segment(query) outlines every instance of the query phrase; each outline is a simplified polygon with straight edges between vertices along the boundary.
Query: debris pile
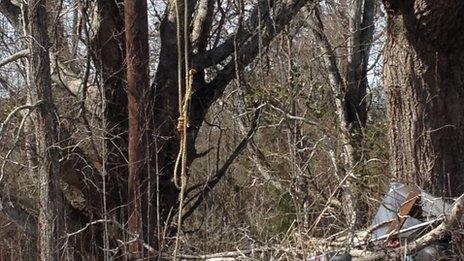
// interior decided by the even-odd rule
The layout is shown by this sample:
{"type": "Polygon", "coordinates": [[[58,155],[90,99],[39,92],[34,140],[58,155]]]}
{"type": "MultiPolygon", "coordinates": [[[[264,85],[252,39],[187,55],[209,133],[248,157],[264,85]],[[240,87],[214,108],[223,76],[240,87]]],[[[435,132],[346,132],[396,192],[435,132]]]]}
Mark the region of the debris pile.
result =
{"type": "MultiPolygon", "coordinates": [[[[453,199],[436,198],[418,187],[412,187],[399,182],[392,182],[388,191],[383,199],[371,224],[367,231],[359,231],[353,241],[349,253],[358,252],[362,253],[361,249],[365,250],[371,248],[379,249],[380,248],[393,250],[401,246],[404,246],[427,233],[437,226],[444,220],[445,216],[451,209],[453,205],[453,199]]],[[[451,255],[452,251],[451,235],[447,235],[439,238],[431,244],[420,250],[407,256],[407,260],[439,260],[451,255]]],[[[349,251],[345,250],[339,251],[332,251],[309,258],[308,260],[315,261],[331,260],[346,261],[352,260],[352,255],[345,253],[349,251]]]]}

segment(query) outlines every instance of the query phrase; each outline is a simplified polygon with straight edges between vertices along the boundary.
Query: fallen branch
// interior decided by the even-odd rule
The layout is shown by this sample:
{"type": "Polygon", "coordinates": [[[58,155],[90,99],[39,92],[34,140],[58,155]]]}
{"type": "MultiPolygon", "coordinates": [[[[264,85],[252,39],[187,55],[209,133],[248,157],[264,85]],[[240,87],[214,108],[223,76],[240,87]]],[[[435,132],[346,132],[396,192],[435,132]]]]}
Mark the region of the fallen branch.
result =
{"type": "Polygon", "coordinates": [[[464,213],[464,193],[455,201],[452,208],[449,213],[445,217],[442,223],[438,226],[420,238],[410,243],[406,246],[408,253],[415,252],[429,245],[433,242],[437,240],[449,232],[460,228],[461,219],[464,213]]]}

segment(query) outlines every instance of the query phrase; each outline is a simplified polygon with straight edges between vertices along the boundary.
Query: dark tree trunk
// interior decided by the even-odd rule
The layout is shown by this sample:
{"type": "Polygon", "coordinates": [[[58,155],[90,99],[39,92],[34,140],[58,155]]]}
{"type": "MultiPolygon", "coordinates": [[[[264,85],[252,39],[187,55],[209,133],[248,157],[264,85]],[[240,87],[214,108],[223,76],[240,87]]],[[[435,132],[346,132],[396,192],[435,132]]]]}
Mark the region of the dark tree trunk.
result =
{"type": "Polygon", "coordinates": [[[368,81],[367,77],[368,71],[368,65],[370,54],[370,48],[372,44],[374,31],[374,20],[376,5],[375,0],[365,0],[363,1],[358,1],[359,8],[353,7],[351,14],[350,27],[352,35],[350,39],[348,61],[346,76],[346,90],[344,100],[344,105],[347,112],[346,119],[350,132],[355,135],[360,135],[361,129],[366,126],[367,118],[367,104],[366,93],[368,86],[368,81]]]}
{"type": "Polygon", "coordinates": [[[462,173],[464,166],[464,53],[462,49],[464,45],[464,15],[464,2],[460,0],[448,1],[409,0],[405,1],[384,1],[389,16],[388,27],[388,39],[385,55],[384,83],[387,94],[387,104],[391,127],[389,132],[391,165],[392,174],[396,177],[431,190],[440,195],[455,196],[464,192],[464,177],[462,173]]]}
{"type": "Polygon", "coordinates": [[[165,222],[170,223],[169,218],[173,218],[179,191],[172,181],[174,169],[174,165],[179,148],[179,138],[175,127],[179,116],[178,103],[177,71],[178,63],[177,59],[176,20],[175,16],[174,5],[169,5],[166,11],[165,17],[162,22],[160,28],[161,39],[162,39],[158,66],[154,81],[152,85],[153,109],[153,114],[154,130],[152,134],[155,142],[152,144],[153,166],[157,175],[159,191],[155,196],[159,198],[153,198],[153,202],[160,202],[157,208],[159,220],[157,226],[157,233],[158,239],[161,239],[165,222]]]}
{"type": "MultiPolygon", "coordinates": [[[[127,162],[128,154],[127,150],[128,146],[128,99],[126,91],[126,72],[124,64],[125,54],[124,20],[123,11],[121,7],[123,0],[109,1],[105,0],[97,1],[98,22],[99,22],[95,36],[92,40],[92,53],[94,61],[99,73],[105,101],[105,121],[107,133],[106,140],[106,155],[103,155],[106,159],[103,173],[106,177],[108,202],[113,202],[107,206],[111,209],[126,203],[127,195],[127,179],[128,167],[127,162]]],[[[117,216],[118,221],[126,221],[126,216],[123,210],[117,216]]]]}
{"type": "MultiPolygon", "coordinates": [[[[150,244],[153,243],[149,239],[151,220],[152,218],[149,201],[147,195],[151,191],[141,188],[146,187],[146,183],[151,183],[146,179],[148,171],[145,163],[148,156],[146,150],[149,145],[145,131],[147,126],[150,126],[150,122],[146,108],[149,90],[148,61],[149,63],[148,30],[147,5],[146,0],[127,0],[124,3],[125,23],[127,79],[128,89],[127,93],[128,97],[129,125],[128,132],[129,136],[128,145],[129,163],[128,190],[129,214],[128,227],[130,231],[136,234],[143,234],[146,242],[150,244]],[[145,210],[142,217],[142,208],[145,210]],[[148,219],[141,218],[148,217],[148,219]]],[[[134,243],[131,252],[140,251],[134,243]]]]}
{"type": "Polygon", "coordinates": [[[59,151],[57,147],[58,142],[57,119],[56,112],[52,97],[50,67],[49,48],[49,42],[47,32],[47,14],[44,0],[31,0],[28,5],[28,14],[30,41],[29,40],[30,58],[29,71],[31,99],[33,103],[37,104],[35,123],[37,146],[37,150],[39,158],[38,175],[40,204],[39,215],[39,237],[40,259],[45,261],[54,260],[60,260],[62,248],[59,241],[65,233],[63,218],[60,212],[63,208],[63,199],[59,184],[60,176],[59,151]]]}
{"type": "MultiPolygon", "coordinates": [[[[108,211],[108,218],[113,219],[122,224],[127,224],[128,214],[126,206],[128,202],[128,166],[127,162],[128,154],[128,102],[126,80],[126,69],[124,64],[125,56],[125,41],[123,0],[96,0],[98,22],[95,30],[95,34],[91,40],[91,54],[99,76],[104,105],[104,121],[106,133],[105,149],[102,156],[105,164],[100,172],[94,171],[92,181],[101,189],[105,186],[106,194],[100,194],[100,201],[94,205],[100,206],[100,211],[96,211],[99,217],[104,217],[104,211],[108,211]]],[[[96,239],[110,245],[110,247],[118,247],[116,239],[124,238],[124,231],[112,226],[107,226],[109,235],[97,232],[95,235],[96,239]]],[[[102,232],[104,228],[99,226],[97,229],[102,232]]],[[[95,186],[90,186],[90,190],[96,190],[95,186]]]]}

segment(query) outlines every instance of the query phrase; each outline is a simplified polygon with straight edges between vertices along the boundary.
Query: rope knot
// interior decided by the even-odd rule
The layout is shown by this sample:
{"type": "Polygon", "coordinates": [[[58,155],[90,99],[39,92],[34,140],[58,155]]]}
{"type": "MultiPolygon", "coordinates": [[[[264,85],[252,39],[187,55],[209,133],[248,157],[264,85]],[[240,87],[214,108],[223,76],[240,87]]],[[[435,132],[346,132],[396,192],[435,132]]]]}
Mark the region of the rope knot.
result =
{"type": "Polygon", "coordinates": [[[185,122],[185,118],[182,116],[181,115],[178,119],[177,128],[177,130],[180,136],[183,136],[185,122]]]}

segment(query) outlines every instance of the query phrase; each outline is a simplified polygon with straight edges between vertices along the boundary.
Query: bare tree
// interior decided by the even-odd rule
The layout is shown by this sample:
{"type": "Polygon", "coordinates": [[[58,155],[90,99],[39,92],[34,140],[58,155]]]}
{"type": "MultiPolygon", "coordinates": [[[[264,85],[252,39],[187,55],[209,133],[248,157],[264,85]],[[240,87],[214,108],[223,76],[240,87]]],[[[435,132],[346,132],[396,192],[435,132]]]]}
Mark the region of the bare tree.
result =
{"type": "Polygon", "coordinates": [[[356,179],[357,169],[362,160],[362,128],[366,127],[367,113],[366,91],[368,87],[368,68],[370,53],[370,48],[373,42],[374,28],[375,2],[370,0],[352,2],[348,15],[349,30],[347,51],[346,69],[341,68],[335,49],[325,32],[323,21],[321,17],[321,9],[318,5],[311,12],[309,20],[310,26],[323,53],[324,66],[328,73],[327,77],[333,93],[340,130],[340,136],[343,146],[341,170],[344,170],[342,176],[346,176],[342,189],[342,193],[346,204],[345,214],[353,230],[355,225],[359,226],[362,222],[359,214],[362,203],[356,200],[356,179]]]}
{"type": "Polygon", "coordinates": [[[28,15],[29,47],[30,53],[29,64],[30,94],[31,100],[36,106],[35,129],[37,145],[38,159],[37,158],[38,165],[37,174],[40,192],[39,191],[40,202],[38,223],[39,225],[40,260],[60,260],[61,243],[59,243],[64,233],[63,204],[62,193],[59,184],[61,173],[59,161],[57,118],[55,107],[53,100],[50,71],[49,46],[49,42],[47,32],[47,18],[46,5],[45,1],[38,0],[36,1],[29,1],[28,8],[28,15]]]}

